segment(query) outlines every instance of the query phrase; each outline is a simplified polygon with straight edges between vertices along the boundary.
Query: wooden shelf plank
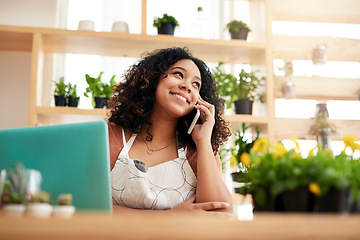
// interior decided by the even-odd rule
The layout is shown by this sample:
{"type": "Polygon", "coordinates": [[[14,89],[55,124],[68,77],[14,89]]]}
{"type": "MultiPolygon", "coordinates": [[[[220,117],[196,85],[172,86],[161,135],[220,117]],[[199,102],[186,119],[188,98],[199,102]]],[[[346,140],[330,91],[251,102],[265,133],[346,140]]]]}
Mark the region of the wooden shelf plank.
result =
{"type": "Polygon", "coordinates": [[[73,107],[46,107],[40,106],[42,107],[36,107],[36,109],[35,110],[37,114],[58,115],[68,114],[75,115],[85,115],[102,116],[106,116],[106,114],[108,110],[106,109],[81,109],[73,107]]]}
{"type": "Polygon", "coordinates": [[[14,51],[27,52],[31,52],[32,50],[32,45],[33,35],[32,33],[24,32],[14,32],[3,30],[0,27],[0,51],[14,51]]]}
{"type": "MultiPolygon", "coordinates": [[[[346,78],[337,78],[315,77],[304,77],[294,76],[293,81],[295,85],[296,91],[296,98],[301,99],[329,100],[358,100],[360,92],[360,79],[346,78]]],[[[280,86],[277,86],[275,96],[278,98],[283,98],[282,94],[280,90],[280,86]]],[[[281,81],[285,77],[275,77],[281,81]]]]}
{"type": "MultiPolygon", "coordinates": [[[[315,137],[310,134],[310,128],[314,123],[314,119],[306,119],[284,118],[276,118],[275,123],[275,138],[278,142],[284,139],[289,139],[294,136],[300,139],[315,139],[315,137]]],[[[332,139],[337,140],[341,139],[345,135],[349,135],[347,134],[353,135],[360,139],[360,120],[340,120],[330,119],[330,122],[336,126],[339,131],[333,135],[332,139]]]]}
{"type": "Polygon", "coordinates": [[[356,0],[331,1],[327,0],[290,0],[292,1],[284,0],[272,0],[272,10],[273,20],[290,21],[322,22],[337,23],[360,24],[360,1],[356,0]]]}
{"type": "Polygon", "coordinates": [[[0,25],[0,29],[1,45],[0,50],[6,50],[11,51],[23,48],[28,51],[31,51],[32,33],[39,33],[42,35],[45,53],[64,53],[91,54],[112,56],[125,57],[133,57],[138,58],[147,51],[174,46],[189,47],[194,56],[204,59],[208,62],[212,62],[216,63],[220,61],[256,64],[265,65],[265,58],[266,44],[263,42],[250,42],[243,40],[210,40],[187,38],[182,38],[166,35],[148,35],[123,33],[101,32],[79,31],[60,29],[21,27],[0,25]]]}
{"type": "Polygon", "coordinates": [[[303,36],[274,35],[273,35],[273,40],[272,38],[273,46],[273,59],[296,60],[312,60],[312,56],[313,48],[321,44],[326,44],[327,48],[328,57],[328,61],[347,61],[360,62],[360,39],[353,39],[339,38],[325,37],[303,36]]]}

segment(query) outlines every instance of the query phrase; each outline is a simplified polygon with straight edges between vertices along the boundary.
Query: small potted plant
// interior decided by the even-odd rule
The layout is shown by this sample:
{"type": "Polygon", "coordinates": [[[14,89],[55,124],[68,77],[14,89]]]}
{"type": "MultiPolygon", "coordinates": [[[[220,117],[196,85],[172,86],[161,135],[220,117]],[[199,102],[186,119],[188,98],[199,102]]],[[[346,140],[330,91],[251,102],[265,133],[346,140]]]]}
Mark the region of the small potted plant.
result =
{"type": "Polygon", "coordinates": [[[26,169],[23,164],[17,162],[14,169],[3,169],[1,172],[1,181],[4,181],[3,190],[1,196],[1,203],[3,211],[8,215],[15,216],[22,216],[26,210],[26,206],[25,204],[27,195],[26,194],[28,183],[28,178],[27,174],[26,169]]]}
{"type": "Polygon", "coordinates": [[[113,75],[111,79],[109,84],[105,83],[103,83],[101,77],[103,73],[104,72],[100,72],[99,76],[96,78],[90,77],[87,73],[85,76],[88,86],[85,93],[84,92],[84,96],[89,97],[88,93],[92,93],[93,105],[96,108],[102,108],[106,107],[107,101],[112,95],[112,89],[116,84],[115,79],[114,81],[115,75],[113,75]]]}
{"type": "Polygon", "coordinates": [[[248,72],[243,69],[240,71],[238,78],[231,74],[224,73],[224,72],[221,68],[224,63],[220,62],[217,67],[214,68],[212,72],[216,83],[219,89],[220,96],[225,96],[229,98],[227,101],[227,108],[230,108],[234,102],[235,108],[235,112],[238,114],[252,114],[252,106],[254,101],[264,102],[264,94],[258,92],[258,87],[265,85],[265,77],[257,77],[255,72],[248,72]]]}
{"type": "Polygon", "coordinates": [[[154,18],[153,22],[153,26],[156,27],[157,27],[158,33],[159,34],[175,35],[174,34],[175,28],[180,26],[178,21],[177,21],[175,17],[172,16],[167,14],[163,14],[163,16],[154,18]]]}
{"type": "Polygon", "coordinates": [[[54,217],[57,217],[68,218],[72,217],[75,212],[75,208],[72,204],[73,197],[72,196],[72,195],[68,193],[69,194],[60,194],[58,197],[57,201],[58,205],[54,207],[54,211],[53,213],[54,217]]]}
{"type": "Polygon", "coordinates": [[[68,106],[71,107],[78,107],[79,97],[77,93],[77,86],[76,84],[72,85],[70,82],[67,86],[67,90],[68,106]]]}
{"type": "Polygon", "coordinates": [[[231,39],[238,39],[247,40],[248,33],[251,31],[247,24],[242,21],[234,20],[233,20],[228,23],[227,22],[226,28],[229,32],[231,36],[231,39]]]}
{"type": "Polygon", "coordinates": [[[315,135],[318,142],[320,146],[320,148],[329,149],[331,148],[331,135],[335,133],[336,133],[336,129],[337,129],[335,125],[331,123],[328,117],[322,113],[321,113],[314,117],[314,119],[315,123],[310,127],[310,134],[315,135]]]}
{"type": "Polygon", "coordinates": [[[39,191],[39,192],[32,194],[29,203],[27,207],[27,216],[39,218],[49,218],[51,215],[53,211],[53,207],[50,200],[50,194],[46,192],[42,191],[39,191]]]}
{"type": "Polygon", "coordinates": [[[54,81],[55,85],[54,93],[55,105],[56,106],[66,106],[67,104],[66,97],[67,89],[67,85],[65,82],[64,77],[61,77],[58,82],[54,81]]]}

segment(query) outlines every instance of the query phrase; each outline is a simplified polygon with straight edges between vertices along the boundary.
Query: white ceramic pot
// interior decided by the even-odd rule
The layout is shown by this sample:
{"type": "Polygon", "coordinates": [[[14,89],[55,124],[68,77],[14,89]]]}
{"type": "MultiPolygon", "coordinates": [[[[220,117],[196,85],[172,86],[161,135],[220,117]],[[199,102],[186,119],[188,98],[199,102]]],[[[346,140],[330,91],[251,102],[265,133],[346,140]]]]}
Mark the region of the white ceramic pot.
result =
{"type": "Polygon", "coordinates": [[[53,216],[55,217],[64,218],[70,218],[74,215],[75,211],[75,207],[71,205],[61,205],[57,206],[54,206],[53,216]]]}
{"type": "Polygon", "coordinates": [[[24,215],[26,208],[25,204],[5,204],[2,208],[3,212],[8,216],[17,217],[22,217],[24,215]]]}
{"type": "Polygon", "coordinates": [[[26,215],[30,217],[43,218],[49,218],[52,214],[53,210],[53,206],[51,204],[47,203],[30,203],[27,208],[27,210],[26,215]]]}

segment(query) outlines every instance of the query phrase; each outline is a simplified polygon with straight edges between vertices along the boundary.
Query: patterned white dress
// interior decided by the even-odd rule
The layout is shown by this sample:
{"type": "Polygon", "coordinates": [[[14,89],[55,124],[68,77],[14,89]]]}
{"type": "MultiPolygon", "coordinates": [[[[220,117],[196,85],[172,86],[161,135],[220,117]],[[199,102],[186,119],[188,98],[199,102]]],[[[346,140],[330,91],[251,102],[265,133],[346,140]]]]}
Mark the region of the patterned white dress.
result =
{"type": "Polygon", "coordinates": [[[137,135],[133,134],[127,143],[123,129],[122,132],[124,146],[111,172],[111,183],[113,203],[131,208],[142,209],[150,209],[163,210],[172,208],[185,201],[195,194],[197,179],[188,162],[186,156],[186,150],[182,146],[178,146],[178,158],[147,168],[143,162],[139,160],[130,159],[129,155],[129,151],[137,135]]]}

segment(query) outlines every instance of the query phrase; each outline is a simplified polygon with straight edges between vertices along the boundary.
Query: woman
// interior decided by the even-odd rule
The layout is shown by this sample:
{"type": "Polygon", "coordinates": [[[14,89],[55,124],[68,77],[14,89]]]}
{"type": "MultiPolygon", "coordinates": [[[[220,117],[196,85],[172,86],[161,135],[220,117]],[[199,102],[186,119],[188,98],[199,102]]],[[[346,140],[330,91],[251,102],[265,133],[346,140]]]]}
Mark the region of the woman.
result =
{"type": "Polygon", "coordinates": [[[179,48],[170,48],[158,50],[148,55],[138,63],[133,65],[125,74],[125,81],[120,83],[115,89],[113,98],[109,100],[110,115],[108,119],[110,147],[111,181],[114,212],[119,211],[136,211],[154,209],[168,210],[172,212],[181,211],[186,211],[207,213],[214,211],[232,213],[232,197],[222,179],[221,170],[221,165],[217,151],[219,147],[231,135],[226,122],[222,119],[223,103],[218,97],[214,81],[209,70],[204,62],[191,56],[187,49],[179,48]],[[191,133],[187,134],[187,129],[193,119],[189,119],[190,113],[199,109],[201,122],[196,124],[191,133]]]}

